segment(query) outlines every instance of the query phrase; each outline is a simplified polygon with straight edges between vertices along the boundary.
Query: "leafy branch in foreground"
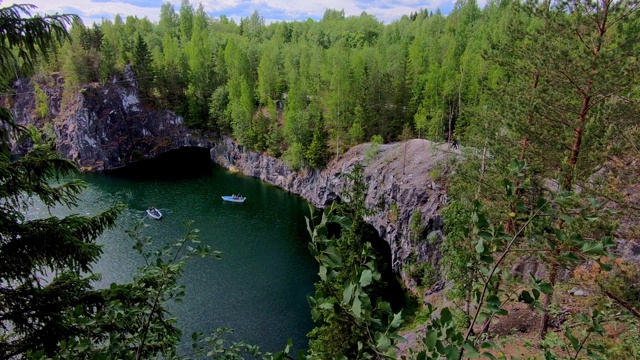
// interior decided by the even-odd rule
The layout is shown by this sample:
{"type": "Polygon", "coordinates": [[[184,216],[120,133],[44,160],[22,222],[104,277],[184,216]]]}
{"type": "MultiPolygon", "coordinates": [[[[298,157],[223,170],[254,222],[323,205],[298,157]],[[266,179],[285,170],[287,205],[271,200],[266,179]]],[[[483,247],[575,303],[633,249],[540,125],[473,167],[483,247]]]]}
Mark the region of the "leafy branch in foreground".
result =
{"type": "Polygon", "coordinates": [[[55,43],[61,43],[64,39],[68,39],[67,27],[78,16],[72,14],[50,15],[31,17],[30,10],[34,10],[36,6],[25,4],[14,4],[14,5],[0,9],[0,56],[0,84],[5,87],[11,78],[15,76],[18,69],[30,71],[34,68],[35,61],[40,54],[46,56],[51,45],[55,43]]]}
{"type": "Polygon", "coordinates": [[[51,358],[55,359],[104,357],[111,358],[144,359],[154,357],[159,354],[169,358],[176,357],[176,350],[182,333],[176,326],[176,319],[169,316],[165,306],[170,301],[180,301],[185,295],[183,286],[177,284],[186,263],[189,259],[211,255],[219,256],[220,252],[212,252],[208,246],[201,245],[197,236],[198,230],[191,228],[192,223],[188,221],[185,225],[188,231],[185,237],[158,250],[145,252],[145,247],[151,244],[151,238],[141,236],[142,222],[127,233],[135,240],[134,249],[144,258],[145,264],[141,267],[131,283],[121,284],[113,284],[107,289],[99,291],[104,300],[93,312],[87,312],[77,307],[68,311],[66,315],[78,330],[76,334],[61,342],[60,351],[50,357],[43,352],[33,352],[30,356],[34,358],[51,358]]]}
{"type": "MultiPolygon", "coordinates": [[[[554,284],[538,279],[532,273],[529,285],[517,281],[518,287],[512,288],[508,287],[512,264],[522,250],[544,256],[547,261],[567,270],[586,264],[598,264],[603,269],[610,268],[602,258],[608,256],[614,244],[604,223],[611,211],[602,208],[594,199],[584,199],[575,192],[551,191],[533,203],[527,203],[520,199],[516,200],[515,212],[509,215],[515,219],[516,229],[514,233],[507,233],[502,225],[493,225],[481,203],[477,200],[472,203],[469,229],[465,231],[462,240],[469,242],[468,248],[475,252],[478,262],[466,264],[479,274],[471,283],[470,322],[464,329],[457,326],[454,319],[456,310],[446,307],[439,310],[439,316],[434,316],[437,310],[428,304],[428,310],[433,319],[426,325],[426,334],[423,340],[424,349],[414,354],[420,359],[460,359],[464,357],[479,357],[495,358],[501,347],[483,337],[491,322],[508,315],[509,304],[524,303],[534,308],[542,309],[541,296],[554,291],[554,284]],[[559,222],[563,223],[562,227],[557,226],[559,222]]],[[[602,316],[597,311],[588,319],[582,315],[586,335],[580,339],[568,329],[565,334],[574,351],[574,357],[585,351],[591,354],[597,353],[600,348],[588,342],[590,334],[602,334],[602,316]]],[[[515,195],[512,181],[505,178],[502,182],[508,197],[515,195]]],[[[555,349],[546,349],[547,358],[554,358],[555,349]]],[[[517,176],[523,176],[526,166],[521,166],[517,176]]]]}
{"type": "Polygon", "coordinates": [[[338,250],[340,239],[330,234],[328,227],[330,223],[339,224],[343,232],[351,231],[352,221],[346,217],[334,214],[337,206],[333,205],[324,210],[320,223],[314,225],[307,218],[307,227],[311,236],[310,251],[319,264],[320,282],[316,284],[316,293],[309,298],[313,320],[325,323],[315,330],[315,335],[320,337],[321,342],[311,348],[310,357],[348,359],[394,358],[396,348],[394,343],[405,340],[396,332],[402,321],[401,313],[393,313],[390,304],[380,299],[373,303],[369,290],[374,282],[379,282],[381,277],[376,267],[375,259],[370,242],[363,244],[361,253],[354,255],[358,260],[354,271],[348,271],[342,256],[338,250]],[[344,333],[350,338],[335,338],[331,343],[326,336],[337,336],[344,333]],[[349,277],[344,277],[344,273],[349,273],[349,277]],[[334,347],[336,341],[342,343],[334,347]]]}

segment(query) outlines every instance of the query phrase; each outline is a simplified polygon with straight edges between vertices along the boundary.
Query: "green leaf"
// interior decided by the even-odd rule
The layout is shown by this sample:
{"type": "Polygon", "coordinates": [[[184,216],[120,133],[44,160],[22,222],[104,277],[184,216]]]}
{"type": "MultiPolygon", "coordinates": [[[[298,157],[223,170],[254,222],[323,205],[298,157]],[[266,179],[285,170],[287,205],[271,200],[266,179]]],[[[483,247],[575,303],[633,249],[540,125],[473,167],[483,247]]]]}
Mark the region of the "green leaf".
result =
{"type": "Polygon", "coordinates": [[[325,252],[336,265],[341,265],[342,261],[341,257],[337,249],[333,246],[329,246],[325,251],[325,252]]]}
{"type": "Polygon", "coordinates": [[[535,299],[538,300],[540,297],[540,292],[539,290],[534,288],[533,290],[532,288],[532,293],[535,299]]]}
{"type": "Polygon", "coordinates": [[[478,233],[478,236],[485,240],[489,240],[489,241],[493,239],[493,235],[491,232],[483,230],[478,233]]]}
{"type": "Polygon", "coordinates": [[[524,302],[528,304],[532,304],[535,300],[528,291],[525,290],[520,293],[518,300],[524,302]]]}
{"type": "Polygon", "coordinates": [[[580,245],[584,243],[584,240],[580,234],[576,233],[575,233],[570,236],[570,240],[574,243],[578,245],[580,245]]]}
{"type": "Polygon", "coordinates": [[[365,287],[371,284],[373,275],[372,271],[368,269],[367,269],[362,272],[359,283],[361,287],[365,287]]]}
{"type": "Polygon", "coordinates": [[[459,360],[460,356],[460,352],[459,349],[452,345],[450,345],[445,348],[445,354],[448,360],[459,360]]]}
{"type": "Polygon", "coordinates": [[[591,255],[602,255],[604,252],[604,248],[602,243],[598,242],[585,242],[582,246],[581,251],[586,254],[591,255]]]}
{"type": "Polygon", "coordinates": [[[503,186],[505,189],[507,196],[512,196],[513,194],[514,187],[512,182],[507,179],[503,179],[502,182],[503,186]]]}
{"type": "Polygon", "coordinates": [[[576,263],[580,261],[580,260],[573,252],[569,252],[562,255],[562,259],[563,259],[571,263],[576,263]]]}
{"type": "Polygon", "coordinates": [[[339,224],[343,228],[346,230],[351,230],[352,226],[352,221],[346,216],[344,216],[332,215],[329,219],[330,222],[333,222],[339,224]]]}
{"type": "Polygon", "coordinates": [[[494,360],[498,359],[492,354],[487,352],[485,352],[481,354],[486,358],[494,360]]]}
{"type": "Polygon", "coordinates": [[[441,310],[440,315],[441,322],[444,324],[449,324],[451,323],[453,318],[451,313],[448,307],[446,307],[441,310]]]}
{"type": "Polygon", "coordinates": [[[331,302],[324,302],[319,305],[319,308],[327,310],[333,310],[334,308],[334,304],[331,302]]]}
{"type": "Polygon", "coordinates": [[[425,346],[428,351],[432,352],[435,348],[436,343],[437,339],[437,332],[433,330],[430,330],[426,335],[424,341],[425,346]]]}
{"type": "Polygon", "coordinates": [[[473,343],[467,342],[466,341],[463,345],[463,347],[466,351],[465,356],[467,358],[476,358],[480,357],[480,354],[472,344],[473,343]]]}
{"type": "Polygon", "coordinates": [[[318,273],[320,277],[323,281],[327,281],[327,267],[323,265],[320,265],[319,273],[318,273]]]}
{"type": "Polygon", "coordinates": [[[345,288],[343,292],[343,297],[342,301],[344,304],[348,304],[351,300],[354,287],[353,283],[348,283],[350,284],[346,287],[345,288]]]}
{"type": "Polygon", "coordinates": [[[481,346],[482,349],[490,349],[494,348],[494,344],[491,342],[486,341],[482,343],[481,346]]]}
{"type": "Polygon", "coordinates": [[[613,266],[607,263],[603,263],[599,261],[597,261],[602,270],[607,271],[611,271],[613,266]]]}
{"type": "Polygon", "coordinates": [[[383,352],[387,350],[391,344],[391,342],[389,338],[386,335],[382,334],[378,340],[376,346],[376,348],[383,352]]]}
{"type": "Polygon", "coordinates": [[[489,306],[497,307],[499,308],[501,304],[501,302],[497,295],[491,295],[489,296],[488,296],[486,301],[489,306]]]}
{"type": "Polygon", "coordinates": [[[395,314],[391,323],[390,326],[394,328],[398,328],[401,325],[402,321],[401,311],[395,314]]]}
{"type": "Polygon", "coordinates": [[[484,239],[480,238],[477,243],[475,247],[476,252],[480,254],[482,254],[483,253],[485,249],[483,244],[483,240],[484,239]]]}
{"type": "Polygon", "coordinates": [[[580,347],[580,343],[578,339],[571,333],[569,329],[566,329],[564,333],[565,337],[570,341],[573,348],[576,352],[578,351],[580,347]]]}
{"type": "Polygon", "coordinates": [[[357,318],[361,318],[362,309],[361,308],[361,300],[358,298],[360,297],[355,297],[352,305],[351,310],[355,317],[357,318]]]}
{"type": "Polygon", "coordinates": [[[565,214],[561,214],[560,217],[560,218],[568,224],[570,224],[572,223],[574,219],[571,217],[565,214]]]}
{"type": "Polygon", "coordinates": [[[553,291],[553,286],[548,282],[543,282],[545,283],[541,283],[539,286],[540,291],[545,294],[551,294],[553,291]]]}
{"type": "Polygon", "coordinates": [[[387,313],[391,315],[392,311],[391,307],[389,303],[385,301],[383,301],[379,299],[377,302],[377,308],[382,311],[387,313]]]}

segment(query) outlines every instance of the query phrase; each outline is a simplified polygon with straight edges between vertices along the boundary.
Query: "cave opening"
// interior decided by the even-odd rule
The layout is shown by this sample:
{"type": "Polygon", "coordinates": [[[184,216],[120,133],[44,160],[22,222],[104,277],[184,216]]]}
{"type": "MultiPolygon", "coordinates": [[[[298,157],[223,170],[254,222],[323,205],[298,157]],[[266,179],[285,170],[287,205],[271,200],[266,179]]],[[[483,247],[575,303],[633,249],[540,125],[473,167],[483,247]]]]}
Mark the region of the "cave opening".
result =
{"type": "Polygon", "coordinates": [[[122,168],[115,169],[106,171],[109,175],[131,179],[139,179],[146,180],[150,179],[165,180],[192,178],[200,177],[210,173],[212,168],[215,164],[210,157],[210,151],[208,148],[194,147],[183,147],[162,154],[155,158],[133,162],[122,168]]]}

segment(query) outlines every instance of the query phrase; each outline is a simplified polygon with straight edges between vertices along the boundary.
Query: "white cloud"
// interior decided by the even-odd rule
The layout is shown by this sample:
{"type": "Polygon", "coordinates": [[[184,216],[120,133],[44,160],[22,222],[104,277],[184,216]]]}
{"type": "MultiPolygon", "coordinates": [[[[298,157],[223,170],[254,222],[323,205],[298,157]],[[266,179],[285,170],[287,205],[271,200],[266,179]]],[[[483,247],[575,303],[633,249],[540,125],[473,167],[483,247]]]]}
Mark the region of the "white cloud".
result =
{"type": "Polygon", "coordinates": [[[95,2],[84,0],[59,0],[55,1],[47,0],[28,0],[27,3],[37,6],[36,12],[42,14],[69,13],[76,13],[82,18],[86,25],[94,21],[99,21],[103,18],[113,19],[118,14],[124,17],[131,15],[140,18],[146,17],[150,20],[156,22],[159,18],[160,8],[161,2],[158,2],[158,7],[142,7],[119,1],[107,2],[95,2]]]}
{"type": "MultiPolygon", "coordinates": [[[[438,7],[451,7],[452,0],[372,0],[368,1],[358,0],[199,0],[190,0],[195,8],[201,2],[206,12],[212,16],[225,15],[236,20],[248,16],[256,9],[262,16],[267,15],[270,20],[305,20],[310,17],[321,19],[326,9],[344,10],[347,16],[359,15],[364,11],[375,16],[383,22],[388,23],[398,19],[402,16],[421,9],[434,10],[438,7]]],[[[117,14],[123,16],[132,15],[141,18],[146,17],[154,22],[158,20],[162,0],[157,0],[157,6],[145,7],[132,4],[135,0],[128,2],[120,1],[96,2],[89,0],[31,0],[27,1],[37,6],[38,12],[50,14],[55,13],[73,12],[78,13],[86,24],[106,18],[112,19],[117,14]]],[[[179,12],[180,0],[170,0],[177,12],[179,12]]],[[[478,2],[484,4],[484,0],[478,2]]]]}

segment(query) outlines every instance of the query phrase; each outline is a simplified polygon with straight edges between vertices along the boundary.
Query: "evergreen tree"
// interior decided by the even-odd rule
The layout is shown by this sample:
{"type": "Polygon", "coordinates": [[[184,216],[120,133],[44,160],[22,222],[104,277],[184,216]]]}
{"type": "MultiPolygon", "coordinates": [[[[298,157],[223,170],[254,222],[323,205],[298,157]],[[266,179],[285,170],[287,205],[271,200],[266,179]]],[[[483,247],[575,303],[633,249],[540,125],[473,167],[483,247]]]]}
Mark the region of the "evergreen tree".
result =
{"type": "Polygon", "coordinates": [[[194,11],[193,5],[191,4],[189,0],[182,0],[179,15],[179,19],[180,39],[182,44],[185,44],[190,41],[193,33],[194,11]]]}
{"type": "Polygon", "coordinates": [[[328,152],[327,139],[325,132],[319,127],[314,133],[313,139],[306,153],[306,158],[310,166],[314,168],[321,168],[326,164],[329,154],[328,152]]]}
{"type": "Polygon", "coordinates": [[[39,55],[47,56],[52,45],[68,37],[66,27],[78,18],[73,15],[47,16],[41,18],[35,17],[30,17],[30,11],[36,8],[31,5],[15,5],[7,7],[0,8],[0,19],[2,19],[0,38],[1,42],[0,47],[0,84],[4,87],[8,86],[10,80],[17,76],[29,75],[34,67],[39,55]]]}
{"type": "MultiPolygon", "coordinates": [[[[74,215],[63,218],[50,217],[33,219],[27,215],[35,198],[49,208],[58,205],[74,205],[83,187],[78,181],[51,183],[51,178],[59,180],[78,170],[71,161],[62,159],[53,150],[50,144],[36,143],[34,150],[16,161],[12,161],[8,141],[28,134],[25,129],[14,124],[7,109],[1,107],[0,146],[0,320],[4,330],[10,332],[0,340],[0,357],[7,358],[25,355],[29,352],[41,351],[53,356],[62,342],[80,334],[79,327],[68,317],[71,312],[91,313],[105,301],[101,292],[93,290],[91,283],[94,277],[91,273],[91,265],[101,255],[101,247],[94,241],[104,230],[112,226],[121,208],[115,207],[93,217],[74,215]]],[[[32,66],[36,56],[53,42],[61,40],[67,36],[66,27],[75,17],[70,15],[60,15],[24,18],[21,13],[27,13],[33,7],[18,5],[0,9],[1,30],[0,63],[6,64],[13,55],[9,46],[19,49],[18,55],[27,67],[32,66]]],[[[8,89],[8,78],[4,77],[0,85],[8,89]]]]}
{"type": "Polygon", "coordinates": [[[146,43],[139,33],[136,40],[132,57],[133,65],[136,72],[140,90],[140,94],[143,100],[147,100],[151,95],[151,90],[153,83],[153,72],[151,55],[146,43]]]}

